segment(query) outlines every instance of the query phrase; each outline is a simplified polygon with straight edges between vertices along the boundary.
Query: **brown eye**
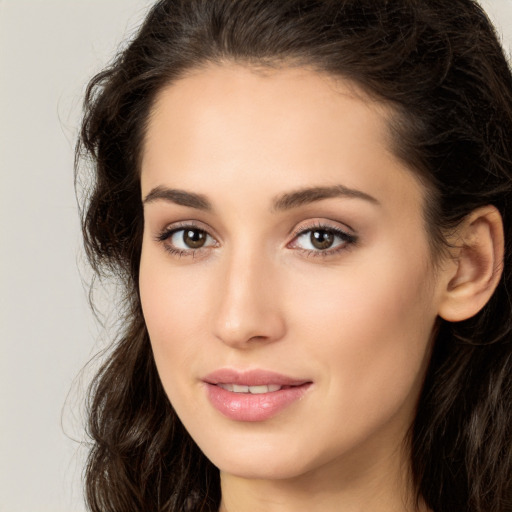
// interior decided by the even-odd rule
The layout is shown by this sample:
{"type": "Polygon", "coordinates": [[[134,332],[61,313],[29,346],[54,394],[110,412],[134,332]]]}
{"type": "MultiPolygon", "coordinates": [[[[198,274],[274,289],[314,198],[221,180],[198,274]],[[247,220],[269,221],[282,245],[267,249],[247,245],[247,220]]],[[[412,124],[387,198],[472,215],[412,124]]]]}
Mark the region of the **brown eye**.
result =
{"type": "Polygon", "coordinates": [[[195,249],[202,248],[205,244],[207,239],[207,235],[204,231],[196,229],[183,229],[183,242],[188,248],[195,249]]]}
{"type": "Polygon", "coordinates": [[[314,230],[316,231],[311,231],[310,235],[310,239],[311,245],[315,248],[319,250],[324,250],[328,249],[334,244],[335,236],[333,232],[325,230],[314,230]]]}
{"type": "Polygon", "coordinates": [[[217,241],[206,231],[193,226],[168,230],[159,235],[158,240],[163,243],[166,249],[171,252],[177,251],[182,255],[189,253],[193,256],[195,250],[204,249],[215,246],[217,241]]]}
{"type": "Polygon", "coordinates": [[[314,228],[306,229],[298,233],[290,247],[303,250],[307,253],[321,255],[329,255],[342,250],[357,242],[357,236],[348,233],[340,229],[328,226],[319,226],[314,228]]]}

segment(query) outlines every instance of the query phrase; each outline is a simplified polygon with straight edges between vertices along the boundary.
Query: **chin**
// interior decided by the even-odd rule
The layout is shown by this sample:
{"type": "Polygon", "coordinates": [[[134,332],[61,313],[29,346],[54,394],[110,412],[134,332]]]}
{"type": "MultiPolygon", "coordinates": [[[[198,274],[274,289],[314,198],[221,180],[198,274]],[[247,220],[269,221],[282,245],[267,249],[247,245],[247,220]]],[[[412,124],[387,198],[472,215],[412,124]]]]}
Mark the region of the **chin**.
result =
{"type": "Polygon", "coordinates": [[[330,457],[326,454],[305,451],[305,444],[285,442],[283,439],[266,441],[260,438],[244,443],[229,442],[220,440],[213,446],[200,446],[203,452],[222,473],[245,479],[262,480],[279,480],[294,479],[324,465],[330,457]]]}
{"type": "Polygon", "coordinates": [[[281,458],[271,457],[267,457],[265,461],[260,459],[249,461],[245,460],[233,461],[235,460],[221,461],[218,465],[213,462],[222,474],[228,474],[238,478],[254,480],[285,480],[294,479],[306,473],[305,469],[298,465],[296,459],[292,462],[281,458]]]}

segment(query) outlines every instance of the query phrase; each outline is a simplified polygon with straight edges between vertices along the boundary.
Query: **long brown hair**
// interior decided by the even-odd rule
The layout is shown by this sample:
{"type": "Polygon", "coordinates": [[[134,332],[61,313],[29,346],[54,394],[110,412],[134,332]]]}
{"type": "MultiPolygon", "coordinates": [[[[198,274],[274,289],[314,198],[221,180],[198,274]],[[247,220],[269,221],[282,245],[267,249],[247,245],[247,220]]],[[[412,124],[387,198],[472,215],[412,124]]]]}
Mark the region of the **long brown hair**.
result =
{"type": "Polygon", "coordinates": [[[502,278],[490,302],[474,318],[458,323],[441,322],[410,438],[413,476],[419,497],[435,512],[506,512],[512,510],[512,280],[512,75],[491,23],[474,0],[161,0],[152,8],[136,36],[108,68],[93,78],[87,90],[84,117],[77,153],[77,173],[83,158],[92,161],[94,171],[82,204],[83,232],[87,254],[96,272],[121,280],[125,291],[124,325],[90,391],[88,430],[93,442],[85,475],[88,505],[93,512],[217,510],[221,499],[218,471],[202,454],[179,421],[164,392],[158,376],[140,306],[138,278],[143,222],[139,180],[139,165],[147,118],[157,92],[190,70],[208,62],[231,61],[260,66],[302,65],[353,81],[370,94],[391,105],[395,114],[390,123],[395,153],[420,177],[430,192],[425,213],[434,250],[441,250],[443,230],[460,222],[472,209],[489,204],[497,206],[503,218],[507,244],[502,278]]]}

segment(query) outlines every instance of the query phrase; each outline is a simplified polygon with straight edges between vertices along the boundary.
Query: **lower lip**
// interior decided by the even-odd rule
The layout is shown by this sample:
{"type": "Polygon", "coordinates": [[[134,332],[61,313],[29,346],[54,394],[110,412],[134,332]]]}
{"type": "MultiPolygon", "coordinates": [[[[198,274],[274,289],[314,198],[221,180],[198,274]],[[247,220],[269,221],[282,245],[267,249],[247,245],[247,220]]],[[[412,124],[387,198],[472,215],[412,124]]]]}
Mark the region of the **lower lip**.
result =
{"type": "Polygon", "coordinates": [[[312,383],[306,383],[298,386],[294,386],[286,388],[273,392],[259,394],[243,393],[237,393],[226,390],[216,385],[206,383],[208,397],[213,407],[225,416],[233,420],[247,422],[255,422],[268,420],[293,403],[301,399],[305,393],[310,387],[312,383]]]}

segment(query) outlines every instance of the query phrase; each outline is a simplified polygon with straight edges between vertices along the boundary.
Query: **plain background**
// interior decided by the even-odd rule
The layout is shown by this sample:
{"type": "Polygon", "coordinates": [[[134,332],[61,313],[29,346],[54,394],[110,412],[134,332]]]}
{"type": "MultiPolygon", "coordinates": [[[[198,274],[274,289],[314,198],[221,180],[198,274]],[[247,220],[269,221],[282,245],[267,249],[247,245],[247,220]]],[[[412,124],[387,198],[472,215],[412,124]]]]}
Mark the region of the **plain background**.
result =
{"type": "MultiPolygon", "coordinates": [[[[84,87],[90,77],[107,63],[123,40],[132,33],[153,0],[0,0],[0,374],[0,512],[84,512],[81,478],[86,449],[78,442],[84,439],[81,403],[91,371],[80,371],[102,344],[103,335],[89,310],[82,280],[88,278],[81,252],[78,216],[73,187],[73,149],[78,128],[84,87]]],[[[510,56],[512,44],[512,0],[485,0],[484,4],[504,38],[504,45],[510,56]]]]}

